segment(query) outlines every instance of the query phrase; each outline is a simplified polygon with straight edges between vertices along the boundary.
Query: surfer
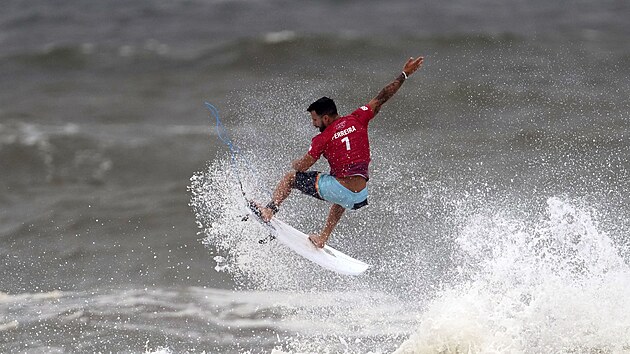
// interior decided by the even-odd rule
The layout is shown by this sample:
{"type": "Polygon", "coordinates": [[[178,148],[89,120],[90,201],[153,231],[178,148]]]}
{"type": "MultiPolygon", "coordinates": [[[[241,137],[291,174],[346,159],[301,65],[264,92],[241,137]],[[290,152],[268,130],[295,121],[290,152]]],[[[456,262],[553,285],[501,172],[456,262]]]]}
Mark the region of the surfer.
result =
{"type": "Polygon", "coordinates": [[[294,188],[310,196],[333,203],[323,230],[319,233],[310,235],[309,239],[317,248],[323,248],[329,237],[346,209],[358,209],[368,204],[368,167],[370,160],[370,152],[368,136],[368,123],[380,110],[382,105],[390,99],[399,89],[405,80],[423,65],[423,57],[412,58],[404,64],[402,73],[382,89],[376,97],[347,116],[340,116],[333,100],[327,97],[323,97],[312,103],[307,109],[311,116],[313,126],[321,132],[313,138],[308,152],[302,157],[292,162],[292,171],[288,172],[279,182],[273,194],[272,199],[265,207],[258,206],[262,219],[267,223],[278,211],[280,206],[294,188]],[[330,167],[330,174],[307,170],[323,155],[328,160],[330,167]]]}

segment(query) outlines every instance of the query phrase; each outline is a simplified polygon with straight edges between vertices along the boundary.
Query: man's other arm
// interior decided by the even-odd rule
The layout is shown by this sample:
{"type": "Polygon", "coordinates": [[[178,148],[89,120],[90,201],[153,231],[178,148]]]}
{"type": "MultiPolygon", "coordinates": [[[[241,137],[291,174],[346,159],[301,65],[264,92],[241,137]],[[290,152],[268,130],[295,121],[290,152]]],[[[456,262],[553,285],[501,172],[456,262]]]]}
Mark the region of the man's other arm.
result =
{"type": "Polygon", "coordinates": [[[417,70],[422,66],[424,57],[419,57],[415,59],[411,56],[405,64],[402,72],[397,78],[382,89],[377,96],[370,101],[368,105],[374,113],[375,116],[380,110],[381,106],[391,98],[398,90],[401,86],[403,82],[417,70]]]}

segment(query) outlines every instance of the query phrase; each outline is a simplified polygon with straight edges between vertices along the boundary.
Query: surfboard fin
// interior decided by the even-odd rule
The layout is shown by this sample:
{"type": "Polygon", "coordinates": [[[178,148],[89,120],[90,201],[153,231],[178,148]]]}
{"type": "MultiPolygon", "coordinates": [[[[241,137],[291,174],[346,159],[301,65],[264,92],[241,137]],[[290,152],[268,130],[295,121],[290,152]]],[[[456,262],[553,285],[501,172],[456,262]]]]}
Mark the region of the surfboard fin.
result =
{"type": "Polygon", "coordinates": [[[276,239],[275,235],[269,234],[267,237],[258,241],[260,245],[261,244],[266,244],[276,239]]]}

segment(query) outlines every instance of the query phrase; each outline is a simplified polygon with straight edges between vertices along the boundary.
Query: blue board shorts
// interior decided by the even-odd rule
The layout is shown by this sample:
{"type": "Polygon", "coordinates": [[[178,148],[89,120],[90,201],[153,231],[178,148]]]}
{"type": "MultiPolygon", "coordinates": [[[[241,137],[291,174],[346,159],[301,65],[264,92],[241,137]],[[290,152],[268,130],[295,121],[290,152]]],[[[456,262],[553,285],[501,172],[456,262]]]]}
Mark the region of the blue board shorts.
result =
{"type": "Polygon", "coordinates": [[[353,192],[342,185],[331,175],[315,171],[308,171],[306,172],[296,172],[296,178],[294,187],[303,193],[314,197],[323,200],[338,204],[347,209],[351,209],[355,210],[367,205],[368,189],[367,187],[358,192],[353,192]]]}

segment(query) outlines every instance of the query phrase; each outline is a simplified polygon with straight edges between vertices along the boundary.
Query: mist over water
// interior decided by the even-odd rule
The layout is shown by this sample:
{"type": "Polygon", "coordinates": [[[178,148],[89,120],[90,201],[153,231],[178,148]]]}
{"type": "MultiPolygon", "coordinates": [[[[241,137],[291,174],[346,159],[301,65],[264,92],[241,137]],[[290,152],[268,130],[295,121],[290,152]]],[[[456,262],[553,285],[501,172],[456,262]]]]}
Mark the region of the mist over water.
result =
{"type": "MultiPolygon", "coordinates": [[[[473,2],[362,1],[297,3],[286,1],[55,1],[7,1],[0,13],[0,333],[0,352],[93,353],[630,353],[630,311],[629,174],[630,50],[627,3],[619,2],[529,3],[473,2]],[[331,245],[373,266],[361,277],[343,277],[317,267],[276,243],[258,244],[267,234],[256,222],[242,220],[245,211],[236,177],[241,176],[247,194],[264,202],[293,159],[305,153],[315,133],[305,108],[321,95],[334,98],[342,114],[366,103],[397,75],[407,57],[425,55],[425,66],[410,78],[370,124],[372,154],[369,207],[345,214],[330,241],[331,245]],[[214,130],[214,122],[203,107],[204,100],[218,106],[224,126],[243,154],[236,167],[214,130]]],[[[328,210],[328,204],[294,193],[277,216],[306,233],[320,230],[328,210]]],[[[329,166],[322,160],[314,168],[326,172],[329,166]]]]}

